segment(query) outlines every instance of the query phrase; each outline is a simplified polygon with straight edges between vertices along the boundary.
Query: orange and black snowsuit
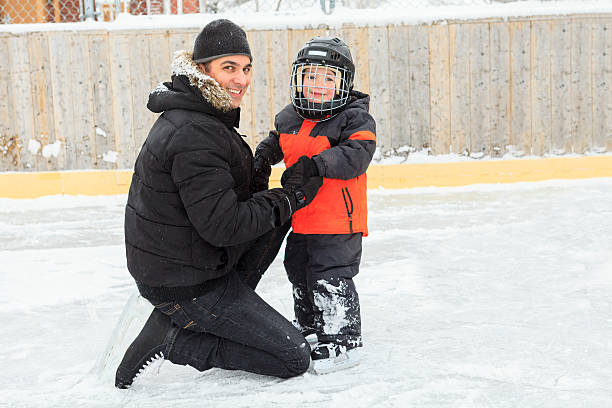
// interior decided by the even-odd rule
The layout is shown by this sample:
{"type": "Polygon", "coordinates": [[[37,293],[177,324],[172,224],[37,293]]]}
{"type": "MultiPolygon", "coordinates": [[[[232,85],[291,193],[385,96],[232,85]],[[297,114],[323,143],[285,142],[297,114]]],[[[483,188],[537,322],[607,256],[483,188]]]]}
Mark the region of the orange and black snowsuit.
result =
{"type": "Polygon", "coordinates": [[[260,143],[256,150],[256,157],[261,156],[272,165],[283,159],[286,167],[292,166],[303,154],[313,159],[323,180],[323,184],[311,204],[295,212],[292,217],[292,232],[287,239],[284,265],[294,288],[295,312],[297,320],[302,326],[314,328],[321,342],[332,342],[355,346],[361,345],[359,301],[352,279],[358,272],[361,254],[361,238],[367,235],[367,182],[366,171],[376,148],[375,121],[369,113],[369,95],[356,91],[351,91],[351,98],[345,109],[329,120],[314,122],[300,118],[291,104],[287,106],[274,118],[277,135],[272,134],[260,143]],[[343,306],[346,310],[338,311],[343,306]]]}

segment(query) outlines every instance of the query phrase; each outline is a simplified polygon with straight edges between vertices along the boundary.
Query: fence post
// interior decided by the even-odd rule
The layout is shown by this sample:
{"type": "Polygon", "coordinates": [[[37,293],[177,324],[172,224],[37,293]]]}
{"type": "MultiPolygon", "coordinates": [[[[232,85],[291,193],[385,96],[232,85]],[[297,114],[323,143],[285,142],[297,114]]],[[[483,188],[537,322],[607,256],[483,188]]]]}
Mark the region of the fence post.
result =
{"type": "Polygon", "coordinates": [[[207,5],[207,4],[206,0],[199,0],[199,13],[206,13],[207,5]]]}
{"type": "Polygon", "coordinates": [[[183,14],[183,1],[181,0],[177,0],[177,15],[179,14],[183,14]]]}
{"type": "Polygon", "coordinates": [[[85,21],[95,21],[95,17],[94,0],[84,0],[84,10],[83,17],[85,21]]]}
{"type": "Polygon", "coordinates": [[[168,15],[171,14],[171,7],[170,0],[163,0],[163,13],[164,15],[168,15]]]}

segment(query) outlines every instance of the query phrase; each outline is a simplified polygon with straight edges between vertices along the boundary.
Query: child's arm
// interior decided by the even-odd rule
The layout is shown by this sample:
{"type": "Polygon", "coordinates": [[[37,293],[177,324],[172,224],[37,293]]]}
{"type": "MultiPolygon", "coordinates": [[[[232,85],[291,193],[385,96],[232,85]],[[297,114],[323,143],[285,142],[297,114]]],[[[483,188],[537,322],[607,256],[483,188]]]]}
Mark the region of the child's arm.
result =
{"type": "Polygon", "coordinates": [[[261,142],[259,144],[256,149],[254,157],[254,169],[253,180],[251,188],[251,192],[254,193],[260,191],[267,190],[269,186],[269,179],[271,172],[271,165],[278,163],[284,157],[280,146],[278,133],[275,131],[270,131],[269,136],[261,142]]]}
{"type": "Polygon", "coordinates": [[[333,178],[346,180],[354,178],[365,173],[374,154],[376,146],[376,127],[374,119],[367,111],[359,109],[347,111],[347,118],[346,122],[343,126],[336,145],[328,149],[323,151],[318,155],[313,157],[321,176],[329,178],[333,178]]]}

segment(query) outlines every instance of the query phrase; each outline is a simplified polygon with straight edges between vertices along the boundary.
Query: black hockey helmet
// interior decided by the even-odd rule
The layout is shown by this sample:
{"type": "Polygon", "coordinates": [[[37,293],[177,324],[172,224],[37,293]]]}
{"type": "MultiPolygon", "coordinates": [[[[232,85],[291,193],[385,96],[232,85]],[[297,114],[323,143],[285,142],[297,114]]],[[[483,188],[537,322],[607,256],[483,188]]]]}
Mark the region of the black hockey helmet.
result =
{"type": "Polygon", "coordinates": [[[299,51],[293,64],[290,85],[291,101],[296,111],[301,117],[314,121],[323,121],[331,118],[344,109],[349,99],[349,93],[353,86],[355,67],[349,48],[344,41],[337,37],[321,37],[317,36],[307,42],[303,48],[299,51]],[[322,96],[321,93],[329,92],[331,96],[322,96]],[[325,88],[320,82],[326,82],[325,88]]]}

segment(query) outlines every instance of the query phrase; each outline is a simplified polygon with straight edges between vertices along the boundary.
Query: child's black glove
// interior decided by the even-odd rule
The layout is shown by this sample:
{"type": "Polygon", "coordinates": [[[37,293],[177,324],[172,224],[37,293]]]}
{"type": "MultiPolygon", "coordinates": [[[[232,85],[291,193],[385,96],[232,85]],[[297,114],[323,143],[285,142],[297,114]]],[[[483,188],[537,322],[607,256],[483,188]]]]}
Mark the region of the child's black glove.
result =
{"type": "Polygon", "coordinates": [[[283,189],[290,197],[295,199],[295,206],[292,206],[292,213],[309,204],[314,198],[322,183],[322,177],[318,176],[318,172],[316,168],[316,164],[306,156],[302,156],[297,162],[286,170],[282,175],[281,182],[283,189]]]}
{"type": "Polygon", "coordinates": [[[267,190],[269,187],[269,179],[271,172],[271,167],[267,159],[257,153],[254,158],[254,168],[253,179],[251,185],[251,193],[254,193],[267,190]]]}
{"type": "Polygon", "coordinates": [[[290,179],[292,179],[294,184],[298,183],[301,184],[306,184],[309,179],[314,176],[319,176],[319,172],[314,160],[305,156],[301,156],[298,161],[284,171],[281,177],[281,183],[284,188],[290,179]],[[301,180],[297,179],[301,176],[301,180]]]}

